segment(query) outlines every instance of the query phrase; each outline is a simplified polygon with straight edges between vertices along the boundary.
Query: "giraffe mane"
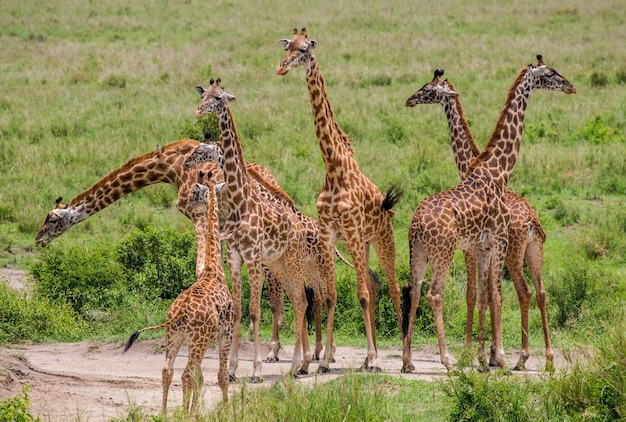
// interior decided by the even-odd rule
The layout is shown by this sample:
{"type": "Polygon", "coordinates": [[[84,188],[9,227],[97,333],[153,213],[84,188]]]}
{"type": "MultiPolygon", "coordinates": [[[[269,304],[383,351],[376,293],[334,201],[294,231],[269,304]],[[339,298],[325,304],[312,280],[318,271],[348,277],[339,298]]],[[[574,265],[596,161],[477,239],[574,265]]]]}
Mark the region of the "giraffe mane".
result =
{"type": "Polygon", "coordinates": [[[499,135],[502,131],[507,113],[507,111],[511,103],[515,98],[515,91],[525,76],[530,66],[524,66],[520,71],[516,79],[509,89],[506,101],[501,111],[495,127],[484,150],[471,164],[467,171],[468,174],[489,158],[499,139],[499,135]]]}
{"type": "Polygon", "coordinates": [[[291,207],[295,207],[295,203],[293,199],[283,190],[278,186],[272,183],[268,182],[266,178],[255,168],[251,166],[249,167],[247,169],[250,174],[262,187],[268,191],[274,196],[276,196],[281,199],[285,202],[291,207]]]}
{"type": "Polygon", "coordinates": [[[103,186],[108,181],[116,178],[120,174],[140,162],[151,158],[158,157],[167,151],[174,150],[180,150],[183,145],[195,146],[198,141],[190,140],[180,140],[164,146],[158,151],[154,150],[133,158],[132,158],[119,167],[113,170],[103,177],[90,188],[74,197],[66,206],[68,206],[81,201],[95,191],[103,186]]]}

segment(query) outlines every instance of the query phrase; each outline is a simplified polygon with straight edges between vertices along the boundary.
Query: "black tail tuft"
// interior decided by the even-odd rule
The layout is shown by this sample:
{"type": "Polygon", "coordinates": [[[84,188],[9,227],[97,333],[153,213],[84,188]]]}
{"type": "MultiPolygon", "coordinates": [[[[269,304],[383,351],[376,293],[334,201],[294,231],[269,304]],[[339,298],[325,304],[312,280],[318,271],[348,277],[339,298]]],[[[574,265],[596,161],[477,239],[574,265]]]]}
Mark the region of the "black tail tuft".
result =
{"type": "Polygon", "coordinates": [[[305,291],[307,302],[306,315],[308,330],[310,331],[314,323],[315,311],[314,307],[315,303],[315,294],[313,288],[309,286],[305,286],[305,291]]]}
{"type": "Polygon", "coordinates": [[[369,271],[375,286],[376,291],[380,290],[381,286],[381,282],[380,279],[377,274],[374,270],[370,268],[369,271]]]}
{"type": "Polygon", "coordinates": [[[124,347],[123,352],[124,353],[131,347],[134,342],[138,337],[140,333],[138,332],[140,331],[135,331],[129,338],[126,343],[124,347]]]}
{"type": "Polygon", "coordinates": [[[403,336],[406,336],[408,331],[409,325],[409,320],[411,305],[411,288],[412,288],[411,284],[407,284],[409,285],[404,286],[402,290],[402,306],[401,304],[402,312],[402,324],[403,336]]]}
{"type": "Polygon", "coordinates": [[[402,197],[404,193],[399,187],[395,186],[391,186],[388,190],[382,203],[382,208],[389,211],[399,202],[402,197]]]}

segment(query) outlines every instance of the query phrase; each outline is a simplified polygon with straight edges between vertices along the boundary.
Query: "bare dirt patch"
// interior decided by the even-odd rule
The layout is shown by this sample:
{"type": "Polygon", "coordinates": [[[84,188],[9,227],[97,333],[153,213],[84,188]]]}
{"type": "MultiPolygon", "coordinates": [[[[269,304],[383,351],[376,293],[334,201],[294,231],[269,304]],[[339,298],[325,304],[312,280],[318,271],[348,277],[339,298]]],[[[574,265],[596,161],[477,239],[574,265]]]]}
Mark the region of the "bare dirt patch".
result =
{"type": "MultiPolygon", "coordinates": [[[[21,345],[12,348],[0,347],[0,399],[15,396],[25,383],[30,385],[31,412],[45,420],[54,421],[80,420],[87,421],[105,421],[115,417],[127,417],[130,402],[141,407],[146,414],[159,414],[161,403],[161,370],[164,360],[161,340],[147,340],[134,345],[127,353],[122,354],[121,344],[104,343],[98,344],[86,342],[73,343],[21,345]]],[[[401,349],[378,350],[383,370],[388,374],[409,379],[431,380],[445,376],[446,372],[440,362],[434,345],[413,352],[414,374],[401,374],[401,349]]],[[[366,348],[337,347],[336,354],[337,362],[333,364],[331,374],[315,376],[316,362],[310,366],[311,374],[299,378],[298,382],[311,384],[332,379],[360,367],[366,356],[366,348]]],[[[218,364],[215,349],[209,349],[203,364],[205,383],[205,404],[210,407],[221,399],[221,393],[217,385],[216,374],[218,364]]],[[[246,384],[251,388],[270,385],[288,372],[293,348],[285,345],[280,354],[281,362],[263,365],[264,383],[256,385],[246,384]]],[[[182,399],[180,376],[186,363],[186,350],[182,350],[175,364],[175,374],[169,394],[169,408],[180,406],[182,399]]],[[[237,373],[239,379],[245,379],[252,374],[253,347],[250,341],[241,340],[240,345],[240,361],[237,373]]],[[[545,361],[543,357],[533,355],[529,360],[527,374],[540,374],[545,361]]],[[[241,384],[231,384],[230,393],[238,392],[241,384]]],[[[563,358],[557,353],[556,366],[562,368],[563,358]]],[[[510,364],[516,361],[517,355],[512,354],[507,357],[510,364]]],[[[263,350],[269,350],[269,346],[264,344],[263,350]]]]}

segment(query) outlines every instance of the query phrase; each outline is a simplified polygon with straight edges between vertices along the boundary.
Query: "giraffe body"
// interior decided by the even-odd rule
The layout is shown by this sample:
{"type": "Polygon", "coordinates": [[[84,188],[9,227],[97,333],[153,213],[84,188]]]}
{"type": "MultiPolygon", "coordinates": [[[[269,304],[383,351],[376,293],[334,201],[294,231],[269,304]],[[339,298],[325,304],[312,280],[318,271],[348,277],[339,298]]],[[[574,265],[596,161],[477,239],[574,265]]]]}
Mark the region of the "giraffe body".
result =
{"type": "MultiPolygon", "coordinates": [[[[520,303],[522,349],[519,359],[514,369],[523,370],[530,353],[528,342],[528,314],[532,293],[526,281],[523,266],[526,261],[536,293],[537,302],[541,315],[545,343],[546,369],[553,370],[553,352],[550,341],[546,305],[546,293],[542,282],[543,248],[546,236],[535,210],[525,199],[507,189],[504,194],[504,203],[509,208],[510,222],[508,237],[508,246],[505,258],[505,265],[509,271],[520,303]]],[[[443,70],[437,70],[432,81],[426,84],[407,99],[406,105],[412,107],[418,104],[441,104],[445,111],[450,132],[452,146],[459,174],[462,180],[475,157],[479,156],[480,152],[465,118],[458,94],[451,83],[442,80],[443,70]]],[[[466,347],[471,347],[473,334],[473,317],[476,300],[476,258],[469,252],[464,251],[467,274],[466,300],[467,304],[466,347]]],[[[484,325],[487,302],[483,300],[479,305],[479,321],[484,325]]],[[[495,354],[493,350],[490,356],[490,363],[495,365],[495,354]]],[[[479,328],[479,332],[484,332],[484,326],[479,328]]]]}
{"type": "MultiPolygon", "coordinates": [[[[461,182],[453,188],[428,197],[419,206],[413,216],[409,229],[410,263],[412,282],[410,294],[411,303],[403,355],[403,372],[412,371],[410,344],[415,314],[417,309],[427,264],[432,266],[432,278],[427,296],[435,318],[441,360],[446,369],[451,369],[453,364],[446,342],[442,311],[443,295],[447,273],[456,249],[462,249],[475,257],[478,271],[478,300],[480,304],[488,296],[491,317],[492,347],[495,362],[502,368],[508,368],[504,355],[501,328],[501,292],[502,270],[509,242],[508,232],[511,220],[509,209],[504,202],[504,193],[519,153],[524,115],[531,92],[535,89],[559,90],[568,93],[576,93],[574,86],[554,70],[544,65],[538,55],[539,66],[530,65],[522,69],[512,86],[493,133],[485,149],[471,164],[461,182]]],[[[479,333],[479,361],[486,367],[485,348],[485,335],[484,330],[479,333]]]]}
{"type": "Polygon", "coordinates": [[[362,308],[368,346],[368,354],[364,366],[373,371],[381,371],[376,348],[375,311],[376,284],[368,269],[370,245],[374,246],[386,276],[392,301],[396,311],[399,326],[402,331],[399,287],[395,273],[395,244],[391,219],[393,206],[399,198],[399,193],[389,189],[386,196],[361,172],[355,159],[350,141],[337,124],[326,91],[325,82],[313,52],[317,41],[308,38],[304,28],[300,34],[294,29],[292,38],[279,41],[286,52],[277,69],[277,75],[285,75],[291,68],[304,65],[316,132],[326,171],[323,186],[317,202],[320,238],[328,266],[327,333],[326,352],[318,370],[329,371],[330,356],[327,352],[331,350],[336,299],[335,268],[332,256],[336,241],[341,239],[351,256],[357,275],[357,295],[362,308]]]}
{"type": "Polygon", "coordinates": [[[228,353],[232,342],[234,319],[234,308],[221,263],[216,259],[220,254],[217,202],[213,182],[208,189],[201,185],[193,188],[191,194],[196,197],[209,194],[207,211],[208,229],[205,234],[207,247],[204,270],[195,282],[175,299],[168,312],[167,321],[163,324],[139,330],[131,335],[124,349],[125,353],[141,332],[159,328],[165,328],[165,362],[162,372],[163,395],[162,404],[162,413],[166,414],[169,388],[173,377],[175,359],[182,345],[188,343],[188,362],[182,376],[183,398],[183,411],[195,413],[199,404],[203,378],[201,364],[207,349],[213,341],[217,340],[219,360],[218,383],[222,391],[223,402],[228,402],[228,353]]]}
{"type": "Polygon", "coordinates": [[[305,295],[304,272],[306,235],[302,224],[291,210],[280,202],[268,200],[260,191],[248,173],[230,108],[228,102],[236,99],[221,88],[218,81],[206,89],[196,87],[203,98],[196,111],[196,117],[215,112],[219,123],[224,153],[223,169],[225,184],[225,202],[229,211],[222,231],[232,234],[228,241],[227,258],[231,275],[232,290],[235,307],[234,341],[230,355],[229,376],[234,379],[238,363],[238,341],[241,313],[241,270],[243,262],[247,265],[250,285],[250,316],[254,329],[255,355],[251,382],[262,382],[261,371],[259,324],[263,265],[267,265],[286,291],[294,309],[296,320],[296,337],[292,365],[290,371],[293,375],[307,373],[311,355],[305,318],[307,303],[305,295]]]}

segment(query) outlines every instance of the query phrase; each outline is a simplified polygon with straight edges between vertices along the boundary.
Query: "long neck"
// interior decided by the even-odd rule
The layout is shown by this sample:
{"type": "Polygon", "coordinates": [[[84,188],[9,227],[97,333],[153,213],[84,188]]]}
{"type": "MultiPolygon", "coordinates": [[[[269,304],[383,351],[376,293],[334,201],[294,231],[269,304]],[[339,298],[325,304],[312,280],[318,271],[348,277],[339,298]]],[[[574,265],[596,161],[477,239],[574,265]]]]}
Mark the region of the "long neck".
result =
{"type": "Polygon", "coordinates": [[[336,122],[332,108],[327,96],[325,81],[320,71],[319,65],[314,56],[312,54],[310,61],[307,67],[306,78],[309,91],[315,125],[316,135],[319,141],[320,150],[328,172],[333,163],[346,157],[352,157],[352,148],[347,137],[336,122]]]}
{"type": "Polygon", "coordinates": [[[465,118],[462,106],[458,97],[444,97],[443,105],[446,115],[450,133],[450,139],[459,175],[463,179],[472,162],[480,153],[480,151],[472,134],[467,121],[465,118]]]}
{"type": "Polygon", "coordinates": [[[509,91],[507,100],[501,112],[495,128],[485,149],[477,159],[472,164],[469,171],[480,167],[499,188],[502,193],[506,188],[519,154],[525,112],[532,89],[532,74],[525,66],[520,73],[509,91]]]}
{"type": "Polygon", "coordinates": [[[246,217],[248,212],[247,201],[250,195],[250,186],[246,167],[233,117],[229,107],[226,105],[217,113],[221,134],[224,158],[224,164],[223,171],[226,184],[224,188],[226,191],[225,196],[229,206],[229,220],[236,220],[246,217]]]}
{"type": "Polygon", "coordinates": [[[210,184],[207,195],[208,197],[206,236],[206,247],[204,272],[214,274],[223,274],[221,264],[221,253],[219,236],[218,207],[214,184],[210,184]]]}
{"type": "Polygon", "coordinates": [[[73,217],[75,224],[98,212],[126,195],[151,184],[164,183],[180,186],[184,159],[200,144],[196,141],[186,140],[173,143],[166,146],[159,152],[154,151],[131,159],[120,167],[112,171],[88,189],[72,199],[67,205],[73,217]]]}

